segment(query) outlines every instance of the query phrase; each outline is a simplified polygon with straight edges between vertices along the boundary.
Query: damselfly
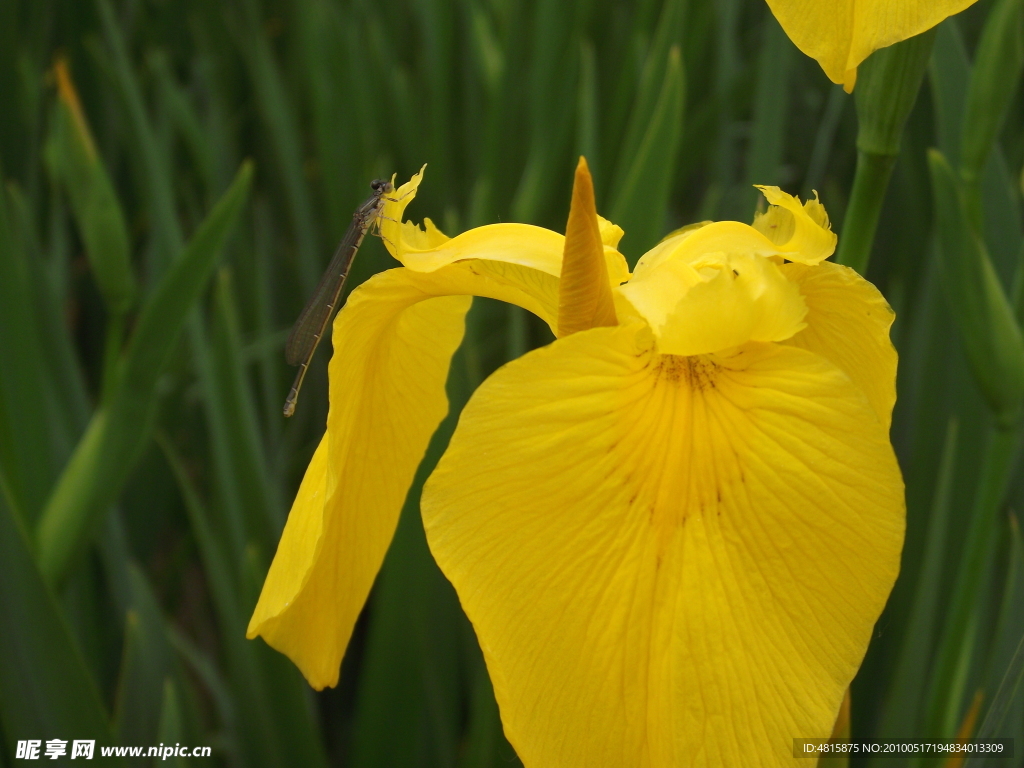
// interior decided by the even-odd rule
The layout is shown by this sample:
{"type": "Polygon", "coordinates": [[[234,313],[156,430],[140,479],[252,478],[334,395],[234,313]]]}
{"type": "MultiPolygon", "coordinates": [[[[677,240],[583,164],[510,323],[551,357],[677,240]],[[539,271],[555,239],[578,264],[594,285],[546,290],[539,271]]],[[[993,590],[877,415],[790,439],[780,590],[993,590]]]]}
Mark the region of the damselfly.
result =
{"type": "Polygon", "coordinates": [[[294,413],[299,391],[311,360],[336,305],[354,257],[366,234],[380,220],[387,195],[394,190],[390,181],[377,179],[371,183],[373,194],[354,212],[352,222],[341,241],[327,269],[292,329],[286,345],[286,359],[289,364],[301,366],[283,407],[284,416],[289,417],[294,413]]]}

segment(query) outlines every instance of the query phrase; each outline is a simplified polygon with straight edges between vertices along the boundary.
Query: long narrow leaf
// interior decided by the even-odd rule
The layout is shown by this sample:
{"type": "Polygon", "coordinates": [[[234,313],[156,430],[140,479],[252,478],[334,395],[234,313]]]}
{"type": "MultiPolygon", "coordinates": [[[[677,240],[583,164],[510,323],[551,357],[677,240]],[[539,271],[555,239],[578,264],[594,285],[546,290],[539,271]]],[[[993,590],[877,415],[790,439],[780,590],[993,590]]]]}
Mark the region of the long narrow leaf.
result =
{"type": "Polygon", "coordinates": [[[660,239],[674,172],[674,162],[682,131],[683,108],[685,101],[685,84],[682,60],[678,46],[669,51],[667,66],[659,97],[645,123],[647,128],[636,155],[630,159],[631,167],[611,207],[611,219],[623,228],[626,234],[623,241],[627,255],[634,260],[660,239]]]}
{"type": "Polygon", "coordinates": [[[6,617],[0,629],[0,717],[8,744],[27,739],[93,739],[101,746],[113,743],[106,713],[95,682],[86,667],[56,603],[35,563],[26,533],[0,493],[0,615],[6,617]]]}
{"type": "Polygon", "coordinates": [[[149,435],[155,411],[157,380],[179,337],[190,310],[197,301],[248,196],[253,166],[246,162],[239,171],[235,181],[195,235],[180,259],[173,265],[143,309],[109,402],[98,410],[49,499],[37,527],[40,565],[50,583],[60,582],[75,556],[83,549],[109,505],[116,499],[140,450],[149,435]]]}
{"type": "Polygon", "coordinates": [[[26,515],[26,522],[34,520],[43,504],[53,476],[54,462],[48,441],[49,420],[44,395],[46,374],[37,329],[36,307],[31,304],[30,271],[24,254],[12,234],[9,224],[5,195],[0,192],[0,330],[0,438],[0,469],[20,514],[26,515]]]}

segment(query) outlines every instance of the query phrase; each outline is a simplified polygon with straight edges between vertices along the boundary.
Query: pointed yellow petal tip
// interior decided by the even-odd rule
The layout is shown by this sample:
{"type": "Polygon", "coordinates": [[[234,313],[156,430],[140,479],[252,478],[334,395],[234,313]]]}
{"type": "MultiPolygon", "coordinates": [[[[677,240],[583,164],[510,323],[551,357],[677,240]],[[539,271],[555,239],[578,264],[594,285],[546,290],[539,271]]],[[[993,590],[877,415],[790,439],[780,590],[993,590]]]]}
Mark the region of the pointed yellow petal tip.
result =
{"type": "Polygon", "coordinates": [[[855,67],[852,69],[847,71],[844,76],[843,85],[844,91],[848,94],[853,93],[857,78],[857,68],[855,67]]]}
{"type": "MultiPolygon", "coordinates": [[[[421,239],[402,225],[405,208],[414,200],[426,167],[425,163],[418,173],[414,174],[409,181],[398,187],[386,198],[380,221],[380,230],[385,246],[394,258],[401,262],[405,251],[417,248],[421,239]],[[408,236],[413,236],[413,243],[406,240],[408,236]]],[[[397,175],[393,174],[391,181],[394,188],[397,175]]],[[[411,225],[414,230],[419,228],[411,225]]]]}
{"type": "Polygon", "coordinates": [[[755,185],[764,195],[771,207],[763,214],[755,218],[754,227],[777,245],[781,255],[788,260],[810,265],[817,265],[835,251],[837,237],[831,230],[826,212],[817,198],[801,206],[799,199],[784,192],[775,186],[755,185]]]}
{"type": "Polygon", "coordinates": [[[827,77],[833,82],[842,85],[847,93],[853,92],[857,77],[857,67],[873,52],[918,35],[932,28],[949,16],[956,14],[973,4],[976,0],[835,0],[829,2],[807,2],[803,0],[766,0],[772,12],[787,35],[804,54],[817,60],[827,77]]]}
{"type": "Polygon", "coordinates": [[[604,244],[598,219],[592,179],[585,158],[581,157],[576,171],[564,246],[559,291],[558,333],[563,336],[601,326],[613,326],[617,324],[608,271],[605,261],[604,244]]]}

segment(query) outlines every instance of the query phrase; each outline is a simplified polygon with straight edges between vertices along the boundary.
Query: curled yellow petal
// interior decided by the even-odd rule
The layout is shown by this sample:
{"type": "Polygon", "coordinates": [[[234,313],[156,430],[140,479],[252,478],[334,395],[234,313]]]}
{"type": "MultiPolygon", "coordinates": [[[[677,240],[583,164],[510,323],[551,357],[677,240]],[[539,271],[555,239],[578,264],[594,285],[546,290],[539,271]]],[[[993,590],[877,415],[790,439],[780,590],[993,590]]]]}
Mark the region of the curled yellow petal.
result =
{"type": "Polygon", "coordinates": [[[799,200],[776,187],[755,185],[765,196],[771,207],[766,213],[756,219],[753,226],[779,247],[779,253],[787,260],[815,266],[833,254],[838,239],[830,228],[828,218],[824,208],[816,198],[801,205],[799,200]]]}
{"type": "Polygon", "coordinates": [[[598,215],[597,217],[601,239],[604,245],[614,249],[616,248],[624,233],[621,227],[598,215]]]}
{"type": "Polygon", "coordinates": [[[834,83],[843,84],[848,93],[854,89],[857,67],[874,51],[922,33],[948,17],[972,5],[975,0],[832,0],[826,3],[809,0],[768,0],[768,5],[788,36],[802,52],[818,61],[825,73],[834,83]]]}
{"type": "MultiPolygon", "coordinates": [[[[425,163],[415,175],[384,198],[385,202],[379,224],[379,228],[382,239],[392,256],[401,261],[402,251],[408,247],[420,248],[425,246],[432,247],[437,243],[431,243],[420,236],[407,230],[403,223],[405,209],[414,200],[419,186],[422,181],[426,165],[425,163]]],[[[391,183],[394,184],[394,176],[391,183]]]]}
{"type": "Polygon", "coordinates": [[[704,765],[792,765],[792,734],[826,738],[897,573],[903,533],[902,481],[886,432],[848,376],[826,360],[799,348],[755,343],[730,356],[659,356],[642,324],[574,333],[503,367],[482,385],[464,411],[450,446],[424,490],[422,509],[432,552],[454,585],[482,644],[507,736],[526,765],[583,768],[704,765]]]}
{"type": "Polygon", "coordinates": [[[659,351],[667,354],[694,355],[720,351],[752,341],[778,341],[791,337],[803,328],[806,307],[797,287],[783,275],[775,261],[765,257],[777,253],[776,245],[750,226],[732,222],[720,222],[680,234],[663,242],[640,260],[630,281],[618,289],[650,325],[656,337],[659,351]]]}
{"type": "Polygon", "coordinates": [[[431,272],[454,262],[469,259],[500,261],[541,271],[557,277],[560,272],[564,237],[544,228],[523,224],[498,224],[474,228],[454,238],[448,238],[427,218],[422,228],[411,222],[403,222],[404,210],[413,201],[423,176],[425,165],[420,171],[386,198],[380,221],[380,234],[389,252],[408,269],[421,272],[431,272]]]}
{"type": "Polygon", "coordinates": [[[558,334],[562,336],[595,327],[616,325],[617,321],[597,214],[593,184],[585,159],[581,157],[576,171],[571,204],[565,238],[559,288],[558,334]]]}

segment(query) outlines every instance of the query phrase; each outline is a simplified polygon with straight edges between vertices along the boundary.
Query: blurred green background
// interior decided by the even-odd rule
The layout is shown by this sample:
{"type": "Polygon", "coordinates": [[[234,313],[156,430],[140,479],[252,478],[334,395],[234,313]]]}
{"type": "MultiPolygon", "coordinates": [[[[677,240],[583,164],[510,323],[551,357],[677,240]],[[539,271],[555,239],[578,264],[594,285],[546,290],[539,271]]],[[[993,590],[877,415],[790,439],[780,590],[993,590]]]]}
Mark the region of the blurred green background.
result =
{"type": "MultiPolygon", "coordinates": [[[[708,218],[750,221],[761,200],[751,183],[772,184],[805,196],[818,189],[842,242],[858,153],[858,105],[792,45],[761,0],[236,0],[4,1],[0,5],[0,559],[0,766],[14,765],[18,739],[87,738],[114,745],[211,744],[213,758],[180,762],[240,766],[507,766],[519,763],[506,741],[473,632],[427,549],[416,507],[421,483],[441,453],[463,403],[490,370],[550,339],[547,329],[518,309],[477,299],[448,382],[453,411],[433,440],[334,690],[312,693],[290,661],[243,635],[293,496],[326,421],[328,344],[322,344],[292,420],[280,413],[294,370],[284,364],[283,341],[372,179],[397,173],[400,182],[429,163],[411,218],[431,217],[450,235],[488,222],[525,221],[563,230],[576,158],[584,154],[594,174],[600,211],[627,231],[621,248],[632,262],[670,229],[708,218]]],[[[898,312],[892,336],[901,356],[893,437],[907,484],[908,524],[903,571],[851,693],[854,736],[953,736],[964,723],[977,735],[1017,737],[1017,758],[998,765],[1024,765],[1024,653],[1024,546],[1013,512],[1024,498],[1016,414],[993,407],[990,392],[1010,380],[985,355],[999,355],[998,334],[961,307],[976,264],[991,277],[985,289],[1021,318],[1023,105],[1019,74],[1024,48],[1021,1],[982,0],[928,37],[924,80],[902,137],[867,274],[898,312]],[[929,147],[938,147],[967,182],[965,206],[934,214],[952,199],[929,173],[929,147]],[[977,137],[980,114],[992,125],[976,181],[960,153],[977,137]]],[[[366,238],[345,291],[395,264],[376,238],[366,238]]]]}

